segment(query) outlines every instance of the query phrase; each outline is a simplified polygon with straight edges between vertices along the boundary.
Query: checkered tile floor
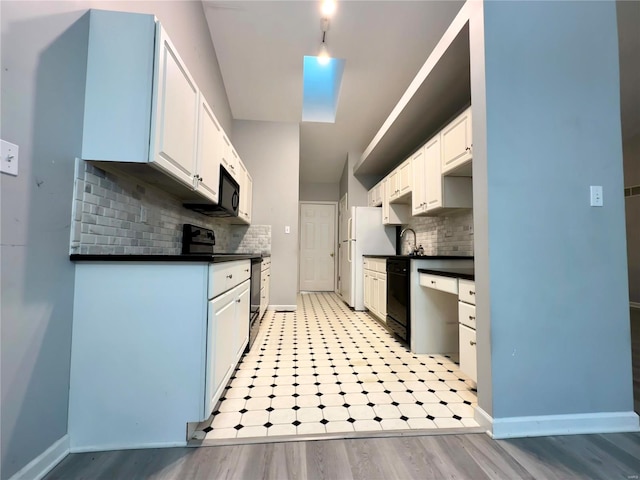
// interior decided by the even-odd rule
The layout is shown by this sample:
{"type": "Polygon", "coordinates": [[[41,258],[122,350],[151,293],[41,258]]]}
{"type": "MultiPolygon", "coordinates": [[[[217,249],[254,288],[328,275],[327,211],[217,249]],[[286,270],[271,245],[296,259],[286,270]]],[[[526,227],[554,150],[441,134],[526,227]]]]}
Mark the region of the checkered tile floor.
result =
{"type": "Polygon", "coordinates": [[[460,372],[455,358],[441,355],[414,355],[366,313],[352,311],[334,293],[310,293],[299,295],[297,312],[267,312],[263,318],[260,332],[252,349],[241,361],[211,418],[200,426],[194,438],[220,439],[367,431],[470,427],[479,426],[473,419],[476,396],[475,384],[460,372]]]}

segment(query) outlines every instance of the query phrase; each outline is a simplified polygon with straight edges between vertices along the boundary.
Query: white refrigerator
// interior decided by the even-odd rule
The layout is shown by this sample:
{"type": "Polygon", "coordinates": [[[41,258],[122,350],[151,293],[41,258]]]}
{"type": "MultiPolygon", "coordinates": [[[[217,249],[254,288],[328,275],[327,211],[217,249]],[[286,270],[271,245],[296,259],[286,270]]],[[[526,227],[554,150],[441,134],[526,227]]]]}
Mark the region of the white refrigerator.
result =
{"type": "Polygon", "coordinates": [[[339,294],[346,303],[356,310],[364,310],[364,298],[363,255],[392,255],[396,254],[395,227],[382,225],[382,209],[378,207],[352,207],[348,210],[346,218],[341,220],[340,229],[340,287],[339,294]]]}

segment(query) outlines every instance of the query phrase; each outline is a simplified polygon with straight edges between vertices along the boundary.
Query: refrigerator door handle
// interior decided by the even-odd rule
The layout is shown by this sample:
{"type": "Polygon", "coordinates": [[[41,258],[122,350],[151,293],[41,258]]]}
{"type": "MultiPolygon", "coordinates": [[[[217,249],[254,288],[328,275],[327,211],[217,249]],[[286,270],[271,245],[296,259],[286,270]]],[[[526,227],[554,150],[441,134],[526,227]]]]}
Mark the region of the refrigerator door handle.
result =
{"type": "Polygon", "coordinates": [[[352,250],[353,240],[350,240],[348,243],[348,262],[351,263],[352,261],[352,250]]]}

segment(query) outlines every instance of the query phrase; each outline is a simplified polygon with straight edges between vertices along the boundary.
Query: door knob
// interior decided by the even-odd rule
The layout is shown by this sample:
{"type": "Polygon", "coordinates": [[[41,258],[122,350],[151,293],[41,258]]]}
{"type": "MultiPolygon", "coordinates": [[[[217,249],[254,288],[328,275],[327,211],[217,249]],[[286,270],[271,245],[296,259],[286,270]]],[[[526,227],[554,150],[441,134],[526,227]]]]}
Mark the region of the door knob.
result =
{"type": "Polygon", "coordinates": [[[329,254],[331,255],[329,256],[334,257],[334,252],[333,252],[329,254]]]}

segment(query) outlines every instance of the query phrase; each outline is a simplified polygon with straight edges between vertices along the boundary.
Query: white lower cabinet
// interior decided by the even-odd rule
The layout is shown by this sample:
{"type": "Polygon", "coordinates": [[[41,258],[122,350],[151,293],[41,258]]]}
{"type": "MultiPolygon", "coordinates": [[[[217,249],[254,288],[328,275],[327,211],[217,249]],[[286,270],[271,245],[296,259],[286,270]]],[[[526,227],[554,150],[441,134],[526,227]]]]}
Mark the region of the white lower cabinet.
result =
{"type": "Polygon", "coordinates": [[[474,381],[477,382],[477,360],[476,337],[476,318],[475,295],[475,282],[471,280],[459,279],[459,298],[458,306],[459,334],[460,370],[474,381]]]}
{"type": "Polygon", "coordinates": [[[381,320],[386,321],[386,258],[364,258],[364,306],[372,313],[381,320]]]}
{"type": "Polygon", "coordinates": [[[248,339],[250,300],[249,294],[250,259],[210,264],[204,262],[122,261],[76,262],[70,374],[68,431],[71,452],[187,445],[187,424],[203,421],[208,418],[243,352],[248,339]],[[108,292],[107,296],[95,292],[108,292]]]}
{"type": "Polygon", "coordinates": [[[477,382],[477,365],[476,342],[476,330],[470,328],[465,325],[460,324],[459,329],[459,338],[460,346],[459,350],[460,362],[460,370],[472,380],[477,382]]]}
{"type": "Polygon", "coordinates": [[[260,305],[259,316],[261,319],[269,305],[270,291],[270,271],[271,259],[268,257],[264,257],[262,260],[261,273],[261,284],[260,305]]]}

